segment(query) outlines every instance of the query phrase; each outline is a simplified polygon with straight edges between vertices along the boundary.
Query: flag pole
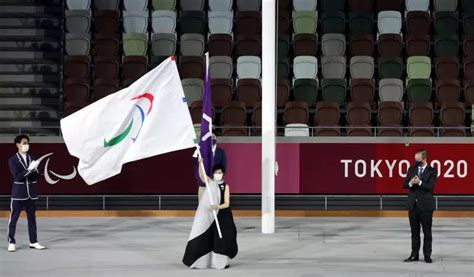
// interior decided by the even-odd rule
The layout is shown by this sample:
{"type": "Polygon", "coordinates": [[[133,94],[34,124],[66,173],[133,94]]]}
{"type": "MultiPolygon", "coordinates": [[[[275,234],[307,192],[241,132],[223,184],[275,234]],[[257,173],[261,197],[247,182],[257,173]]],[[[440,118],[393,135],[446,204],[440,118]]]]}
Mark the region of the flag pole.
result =
{"type": "MultiPolygon", "coordinates": [[[[208,179],[208,177],[203,164],[203,163],[199,161],[202,160],[201,152],[199,147],[197,144],[196,147],[198,155],[198,162],[201,169],[205,174],[205,180],[206,190],[210,199],[211,206],[212,205],[214,205],[212,196],[211,192],[209,188],[208,179]]],[[[222,239],[222,235],[220,226],[217,215],[217,211],[213,209],[212,211],[213,213],[216,224],[216,225],[218,232],[219,238],[222,239]]]]}

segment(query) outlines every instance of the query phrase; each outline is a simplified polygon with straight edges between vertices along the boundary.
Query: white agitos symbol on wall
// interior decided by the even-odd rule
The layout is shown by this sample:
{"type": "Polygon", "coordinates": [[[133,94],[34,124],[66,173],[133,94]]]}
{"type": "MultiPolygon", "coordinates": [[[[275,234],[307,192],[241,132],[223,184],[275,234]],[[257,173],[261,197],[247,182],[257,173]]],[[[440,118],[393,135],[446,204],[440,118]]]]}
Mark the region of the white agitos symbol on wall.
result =
{"type": "MultiPolygon", "coordinates": [[[[44,175],[47,182],[52,185],[57,183],[61,180],[71,180],[75,178],[77,174],[76,168],[73,165],[73,171],[71,174],[67,175],[60,175],[51,170],[48,169],[48,167],[50,159],[48,158],[44,167],[44,175]],[[51,178],[50,173],[54,176],[59,178],[55,180],[51,178]]],[[[39,165],[40,164],[42,160],[54,154],[55,153],[48,153],[37,160],[39,165]]]]}

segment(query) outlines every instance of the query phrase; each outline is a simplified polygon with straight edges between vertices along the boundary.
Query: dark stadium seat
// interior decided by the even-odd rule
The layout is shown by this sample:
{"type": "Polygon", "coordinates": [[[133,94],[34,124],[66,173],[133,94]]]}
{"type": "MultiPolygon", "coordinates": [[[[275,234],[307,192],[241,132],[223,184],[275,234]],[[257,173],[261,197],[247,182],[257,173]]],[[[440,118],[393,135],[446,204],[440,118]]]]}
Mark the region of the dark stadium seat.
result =
{"type": "Polygon", "coordinates": [[[293,90],[294,97],[295,101],[306,102],[309,106],[313,106],[316,102],[318,98],[318,84],[317,80],[313,79],[298,79],[294,81],[293,90]]]}
{"type": "Polygon", "coordinates": [[[221,108],[221,107],[225,106],[232,101],[233,93],[233,81],[230,79],[212,79],[211,82],[211,89],[212,93],[211,94],[213,106],[217,108],[221,108]]]}
{"type": "Polygon", "coordinates": [[[64,111],[66,115],[72,114],[76,111],[86,106],[90,103],[90,89],[88,80],[80,79],[70,78],[65,81],[64,90],[64,111]]]}
{"type": "Polygon", "coordinates": [[[318,42],[317,35],[315,34],[296,34],[293,39],[293,50],[294,56],[316,56],[316,55],[318,51],[318,42]]]}
{"type": "Polygon", "coordinates": [[[416,103],[411,103],[409,111],[410,131],[410,136],[418,136],[427,137],[434,136],[433,124],[434,116],[433,105],[429,102],[420,102],[416,103]]]}
{"type": "Polygon", "coordinates": [[[254,56],[260,56],[261,54],[261,44],[260,35],[241,35],[243,36],[239,36],[236,47],[236,56],[247,56],[245,55],[254,56]]]}
{"type": "Polygon", "coordinates": [[[369,103],[359,102],[349,102],[347,106],[347,113],[346,117],[347,119],[348,126],[347,136],[372,136],[371,121],[371,109],[369,103]]]}
{"type": "Polygon", "coordinates": [[[245,103],[238,101],[232,101],[222,109],[221,122],[221,126],[223,127],[222,132],[222,136],[243,136],[247,135],[247,129],[243,127],[246,126],[246,112],[245,103]]]}
{"type": "Polygon", "coordinates": [[[146,74],[147,70],[147,59],[146,57],[138,56],[127,56],[123,58],[122,68],[122,72],[121,76],[122,80],[128,80],[126,79],[136,80],[140,78],[142,76],[146,74]]]}
{"type": "Polygon", "coordinates": [[[465,118],[465,107],[463,103],[459,102],[449,102],[451,103],[446,103],[441,107],[440,114],[440,136],[465,136],[466,132],[464,124],[465,118]],[[459,128],[457,129],[449,129],[451,128],[459,128]]]}
{"type": "Polygon", "coordinates": [[[371,103],[374,101],[375,91],[375,84],[373,79],[351,79],[350,84],[350,92],[351,100],[355,102],[364,102],[371,103]]]}
{"type": "Polygon", "coordinates": [[[403,0],[377,0],[377,10],[380,11],[401,11],[401,8],[403,0]]]}
{"type": "Polygon", "coordinates": [[[288,80],[284,79],[280,79],[279,81],[278,79],[277,90],[277,94],[276,98],[277,104],[277,108],[284,108],[289,99],[290,93],[290,88],[288,82],[288,80]]]}
{"type": "Polygon", "coordinates": [[[210,56],[232,56],[233,48],[233,43],[232,36],[228,34],[211,34],[209,37],[208,45],[209,53],[210,56]]]}
{"type": "Polygon", "coordinates": [[[204,11],[181,11],[180,14],[180,31],[182,34],[187,33],[204,33],[205,28],[207,25],[207,23],[204,11]]]}
{"type": "Polygon", "coordinates": [[[403,136],[402,122],[403,116],[403,106],[401,102],[393,101],[388,101],[386,102],[380,102],[378,106],[377,118],[378,122],[378,126],[380,127],[378,131],[378,136],[403,136]]]}
{"type": "Polygon", "coordinates": [[[413,34],[422,35],[426,35],[430,33],[430,29],[431,23],[430,13],[423,11],[411,11],[406,14],[405,20],[406,22],[406,29],[408,34],[415,35],[413,34]]]}
{"type": "Polygon", "coordinates": [[[64,67],[64,76],[67,78],[74,78],[87,79],[89,78],[90,68],[90,57],[88,56],[68,56],[66,59],[64,67]]]}
{"type": "Polygon", "coordinates": [[[321,15],[321,19],[320,23],[321,29],[322,34],[337,33],[345,34],[345,27],[346,25],[345,20],[345,15],[343,12],[337,11],[333,11],[331,12],[326,12],[321,15]]]}
{"type": "Polygon", "coordinates": [[[179,58],[179,71],[182,79],[189,78],[197,78],[202,79],[204,78],[205,68],[205,64],[204,59],[203,57],[193,56],[184,56],[179,58]]]}
{"type": "Polygon", "coordinates": [[[100,99],[116,92],[119,90],[119,83],[118,79],[113,80],[101,79],[95,79],[94,82],[93,86],[94,90],[93,96],[93,100],[96,101],[100,99]]]}
{"type": "Polygon", "coordinates": [[[357,34],[351,36],[350,45],[351,52],[352,56],[372,56],[374,55],[375,47],[374,35],[370,34],[357,34]]]}
{"type": "Polygon", "coordinates": [[[461,93],[461,85],[459,80],[452,80],[444,79],[442,80],[438,80],[436,86],[436,94],[437,102],[442,106],[444,103],[457,102],[459,101],[461,93]]]}
{"type": "Polygon", "coordinates": [[[349,17],[349,29],[352,35],[353,34],[372,34],[374,33],[373,14],[370,12],[352,12],[349,17]]]}
{"type": "MultiPolygon", "coordinates": [[[[114,79],[118,78],[120,69],[118,59],[115,57],[100,56],[96,56],[94,59],[95,70],[94,73],[94,78],[98,78],[110,80],[114,80],[114,79]]],[[[129,56],[128,55],[127,60],[133,56],[129,56]]],[[[144,73],[143,69],[141,73],[144,73]]],[[[143,57],[139,58],[143,59],[143,57]]]]}
{"type": "Polygon", "coordinates": [[[406,50],[407,56],[429,56],[431,52],[431,45],[430,36],[425,34],[410,34],[412,35],[407,35],[406,40],[406,50]]]}
{"type": "Polygon", "coordinates": [[[118,12],[114,10],[97,10],[94,15],[94,20],[95,32],[98,33],[110,34],[111,33],[119,33],[119,26],[120,20],[118,12]]]}
{"type": "Polygon", "coordinates": [[[261,18],[261,14],[260,12],[252,11],[243,11],[237,13],[236,21],[237,27],[237,32],[241,35],[253,35],[260,34],[261,32],[261,26],[262,22],[261,18]]]}
{"type": "Polygon", "coordinates": [[[306,102],[302,102],[292,101],[287,103],[285,107],[284,120],[285,124],[307,124],[309,117],[309,110],[308,106],[306,102]]]}
{"type": "Polygon", "coordinates": [[[315,116],[314,120],[316,125],[316,129],[315,136],[340,136],[339,120],[340,122],[340,110],[339,103],[333,102],[318,102],[316,106],[315,116]]]}
{"type": "Polygon", "coordinates": [[[247,108],[251,108],[254,106],[256,102],[260,101],[262,92],[261,84],[260,80],[256,79],[240,79],[237,83],[237,88],[236,93],[237,99],[244,103],[247,108]]]}
{"type": "Polygon", "coordinates": [[[102,56],[115,57],[118,55],[119,47],[120,43],[119,42],[118,35],[114,34],[98,34],[95,36],[94,53],[97,56],[102,56]]]}
{"type": "Polygon", "coordinates": [[[402,37],[398,34],[381,34],[378,39],[378,53],[380,57],[388,58],[401,57],[403,46],[402,37]]]}
{"type": "Polygon", "coordinates": [[[372,12],[374,4],[373,5],[373,0],[349,0],[349,6],[351,11],[356,12],[372,12]]]}
{"type": "Polygon", "coordinates": [[[458,79],[460,74],[460,68],[459,59],[456,57],[442,57],[436,59],[435,70],[437,79],[458,79]]]}

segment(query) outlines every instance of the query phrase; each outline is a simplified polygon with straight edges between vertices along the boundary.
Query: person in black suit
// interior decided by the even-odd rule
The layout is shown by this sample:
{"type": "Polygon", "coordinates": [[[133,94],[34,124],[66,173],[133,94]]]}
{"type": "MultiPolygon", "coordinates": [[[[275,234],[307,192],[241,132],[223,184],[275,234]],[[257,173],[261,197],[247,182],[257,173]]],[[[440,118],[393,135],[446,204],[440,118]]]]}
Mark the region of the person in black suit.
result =
{"type": "Polygon", "coordinates": [[[435,200],[433,196],[433,191],[436,184],[437,176],[437,171],[428,164],[428,152],[423,149],[416,152],[415,157],[415,166],[410,167],[403,185],[404,189],[409,189],[407,208],[409,212],[409,219],[411,231],[412,251],[410,257],[403,261],[408,262],[419,261],[419,253],[421,241],[420,236],[420,224],[423,229],[424,238],[423,251],[425,262],[432,263],[431,255],[432,251],[432,224],[433,212],[435,209],[435,200]]]}

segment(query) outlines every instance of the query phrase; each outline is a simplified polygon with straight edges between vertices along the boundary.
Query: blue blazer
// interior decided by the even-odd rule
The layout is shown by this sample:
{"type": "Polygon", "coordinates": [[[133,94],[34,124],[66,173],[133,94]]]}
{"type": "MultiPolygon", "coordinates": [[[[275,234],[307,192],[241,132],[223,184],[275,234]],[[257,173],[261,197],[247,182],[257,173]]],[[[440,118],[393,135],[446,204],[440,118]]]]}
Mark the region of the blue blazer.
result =
{"type": "Polygon", "coordinates": [[[9,168],[12,175],[13,180],[12,191],[11,196],[12,200],[26,200],[30,199],[34,200],[38,199],[37,179],[40,174],[39,174],[38,170],[28,171],[27,168],[33,159],[27,152],[26,156],[27,161],[24,161],[22,157],[18,152],[9,159],[9,168]]]}
{"type": "Polygon", "coordinates": [[[224,167],[225,170],[227,170],[227,157],[225,152],[222,148],[216,147],[216,149],[214,155],[213,165],[220,164],[224,167]]]}

